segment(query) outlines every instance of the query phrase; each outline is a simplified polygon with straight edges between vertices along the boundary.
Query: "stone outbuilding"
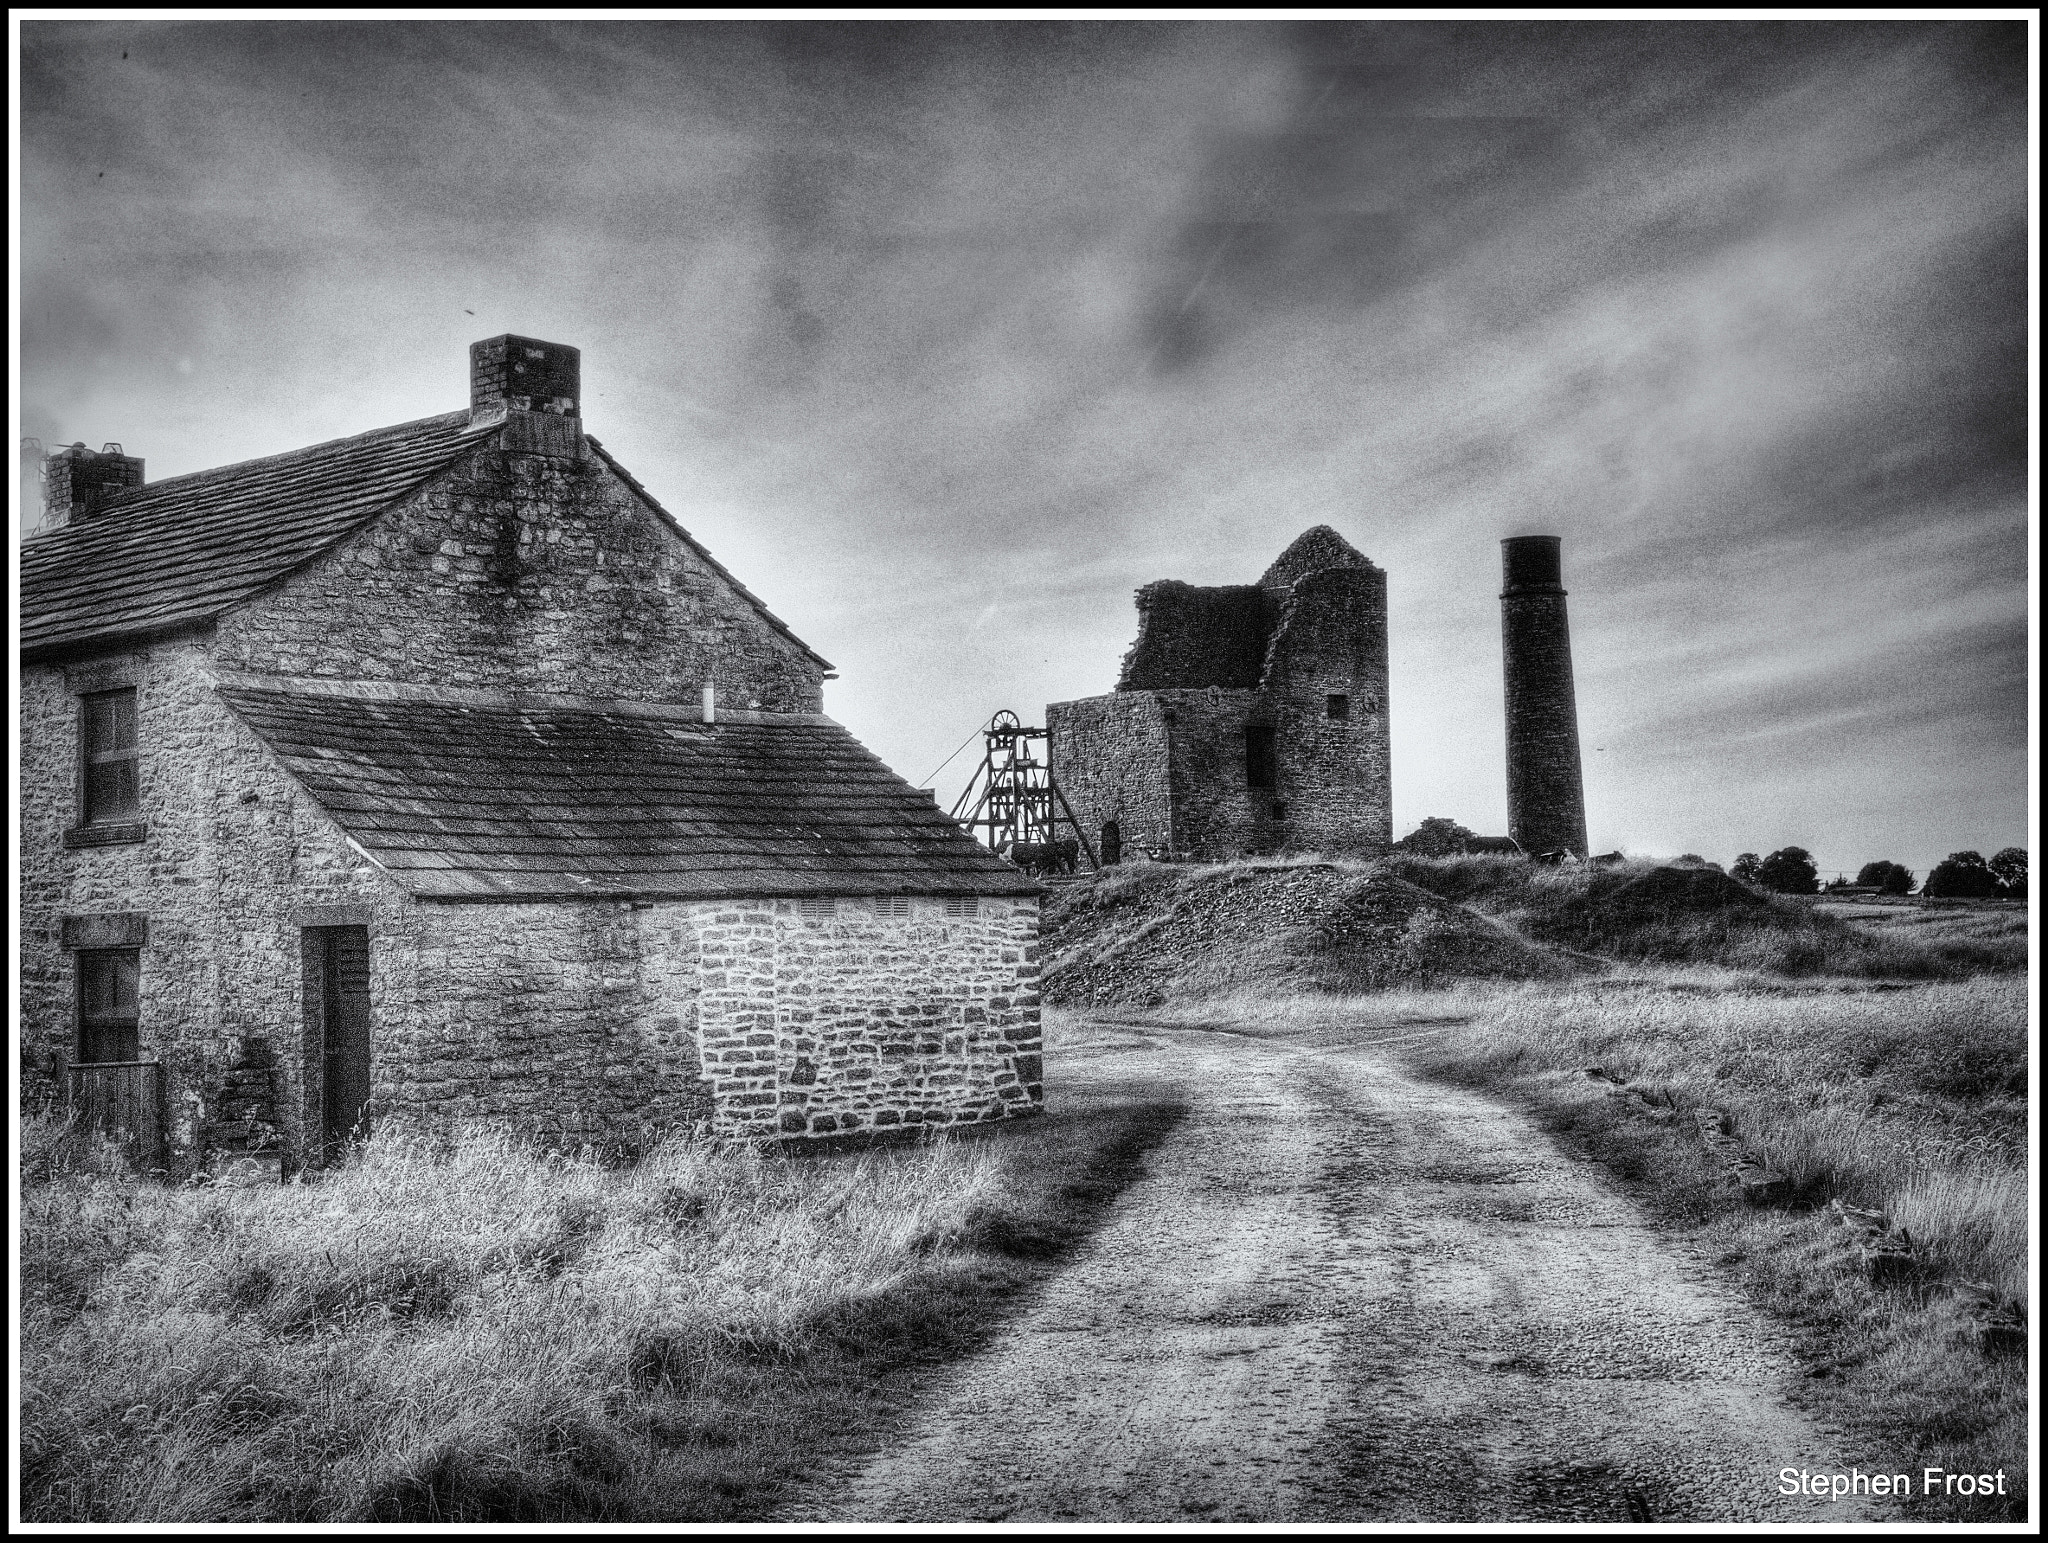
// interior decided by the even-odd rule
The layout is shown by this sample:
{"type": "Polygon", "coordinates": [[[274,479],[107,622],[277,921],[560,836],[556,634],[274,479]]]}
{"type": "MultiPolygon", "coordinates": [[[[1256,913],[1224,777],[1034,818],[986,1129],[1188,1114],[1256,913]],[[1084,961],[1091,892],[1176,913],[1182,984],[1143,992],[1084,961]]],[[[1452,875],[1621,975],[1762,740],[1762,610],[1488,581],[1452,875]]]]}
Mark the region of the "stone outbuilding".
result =
{"type": "Polygon", "coordinates": [[[182,1172],[221,1152],[275,1152],[285,1168],[323,1163],[363,1129],[497,1122],[560,1140],[631,1143],[693,1125],[740,1138],[809,1138],[986,1121],[1034,1111],[1040,1098],[1036,886],[961,831],[821,711],[830,667],[690,536],[582,426],[577,350],[507,335],[473,347],[468,409],[151,485],[120,447],[61,449],[45,462],[46,528],[21,554],[21,1035],[27,1093],[78,1096],[155,1129],[163,1167],[182,1172]]]}
{"type": "Polygon", "coordinates": [[[1140,629],[1113,694],[1047,706],[1050,772],[1106,865],[1141,851],[1159,859],[1209,861],[1289,851],[1379,853],[1391,842],[1386,576],[1331,528],[1318,525],[1297,538],[1254,585],[1199,587],[1168,579],[1137,591],[1140,629]]]}

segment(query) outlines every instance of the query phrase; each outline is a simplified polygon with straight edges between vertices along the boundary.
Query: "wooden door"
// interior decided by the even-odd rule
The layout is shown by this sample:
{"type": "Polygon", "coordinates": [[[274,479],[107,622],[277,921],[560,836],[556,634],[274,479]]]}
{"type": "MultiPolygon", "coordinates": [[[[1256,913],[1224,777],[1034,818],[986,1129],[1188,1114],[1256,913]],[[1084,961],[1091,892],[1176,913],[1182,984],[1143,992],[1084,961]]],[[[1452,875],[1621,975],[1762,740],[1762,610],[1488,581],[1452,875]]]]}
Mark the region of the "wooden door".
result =
{"type": "Polygon", "coordinates": [[[369,965],[367,927],[340,926],[316,929],[320,1012],[322,1063],[321,1102],[323,1148],[327,1161],[335,1161],[349,1141],[362,1139],[369,1134],[370,1057],[369,965]]]}

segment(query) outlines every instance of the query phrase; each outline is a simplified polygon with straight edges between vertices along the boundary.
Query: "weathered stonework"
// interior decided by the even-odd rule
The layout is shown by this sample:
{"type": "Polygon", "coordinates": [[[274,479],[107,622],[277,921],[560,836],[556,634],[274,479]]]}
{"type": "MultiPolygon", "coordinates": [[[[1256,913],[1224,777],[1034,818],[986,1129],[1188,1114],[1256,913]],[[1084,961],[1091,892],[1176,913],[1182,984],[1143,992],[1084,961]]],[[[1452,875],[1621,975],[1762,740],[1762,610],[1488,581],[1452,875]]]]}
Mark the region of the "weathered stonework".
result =
{"type": "Polygon", "coordinates": [[[718,1099],[718,1129],[742,1136],[841,1135],[907,1126],[967,1123],[1029,1112],[1041,1097],[1036,900],[979,900],[973,916],[948,916],[943,897],[907,897],[907,915],[880,915],[873,900],[840,899],[826,915],[791,900],[696,910],[702,957],[701,1045],[718,1099]]]}
{"type": "Polygon", "coordinates": [[[775,629],[600,457],[572,460],[487,449],[469,457],[321,562],[221,621],[213,657],[225,667],[269,674],[508,689],[675,703],[698,702],[703,684],[715,683],[721,705],[775,711],[821,711],[824,664],[792,637],[775,629]]]}
{"type": "MultiPolygon", "coordinates": [[[[974,1122],[1035,1112],[1040,1095],[1035,898],[1010,872],[983,851],[957,892],[875,896],[873,875],[848,873],[839,899],[746,893],[715,898],[449,899],[381,867],[283,761],[218,692],[258,679],[371,701],[408,686],[696,707],[711,683],[720,709],[760,715],[817,713],[827,665],[766,612],[579,430],[572,351],[512,338],[483,360],[478,391],[508,390],[516,346],[543,348],[538,406],[503,405],[503,430],[477,429],[444,466],[361,528],[215,616],[136,646],[83,642],[68,623],[24,665],[21,696],[21,1048],[25,1098],[60,1095],[78,1047],[79,950],[136,948],[140,1057],[162,1066],[172,1166],[277,1146],[291,1169],[323,1160],[323,1032],[309,943],[319,929],[360,928],[367,941],[368,1111],[373,1128],[506,1126],[560,1140],[632,1143],[693,1126],[744,1139],[806,1138],[974,1122]],[[81,695],[133,687],[140,811],[116,824],[81,825],[81,695]]],[[[307,464],[308,451],[252,474],[253,500],[307,464]]],[[[156,600],[132,567],[121,572],[123,605],[156,600]]],[[[924,803],[879,767],[873,797],[924,803]]],[[[231,507],[232,467],[194,496],[231,507]]],[[[320,752],[357,778],[371,773],[359,754],[320,752]]],[[[263,526],[208,515],[258,547],[263,526]]],[[[366,437],[365,457],[405,439],[397,429],[366,437]]],[[[810,891],[832,872],[811,862],[796,877],[810,891]]],[[[49,600],[52,615],[77,614],[73,590],[49,600]]],[[[120,520],[118,496],[92,519],[120,520]]]]}
{"type": "MultiPolygon", "coordinates": [[[[75,1048],[76,960],[64,946],[64,918],[133,912],[149,918],[138,986],[143,1057],[164,1064],[169,1146],[185,1165],[196,1161],[210,1105],[247,1038],[269,1039],[281,1052],[300,1023],[298,910],[310,906],[356,906],[372,918],[372,938],[389,942],[407,929],[396,918],[413,906],[343,836],[214,695],[204,640],[193,638],[78,666],[27,666],[21,681],[21,1045],[26,1097],[53,1094],[75,1048]],[[78,689],[101,689],[113,679],[136,686],[143,838],[85,849],[64,846],[61,832],[77,818],[78,689]]],[[[279,1128],[288,1146],[302,1150],[306,1071],[299,1056],[278,1055],[279,1128]]],[[[393,989],[388,970],[374,990],[393,989]]]]}
{"type": "Polygon", "coordinates": [[[1256,585],[1202,589],[1167,581],[1140,590],[1141,631],[1115,695],[1048,705],[1049,760],[1055,777],[1092,841],[1113,820],[1125,845],[1165,858],[1209,860],[1282,851],[1370,852],[1384,849],[1392,835],[1385,576],[1325,527],[1300,537],[1256,585]],[[1270,781],[1254,781],[1254,767],[1265,760],[1253,738],[1270,742],[1270,781]]]}

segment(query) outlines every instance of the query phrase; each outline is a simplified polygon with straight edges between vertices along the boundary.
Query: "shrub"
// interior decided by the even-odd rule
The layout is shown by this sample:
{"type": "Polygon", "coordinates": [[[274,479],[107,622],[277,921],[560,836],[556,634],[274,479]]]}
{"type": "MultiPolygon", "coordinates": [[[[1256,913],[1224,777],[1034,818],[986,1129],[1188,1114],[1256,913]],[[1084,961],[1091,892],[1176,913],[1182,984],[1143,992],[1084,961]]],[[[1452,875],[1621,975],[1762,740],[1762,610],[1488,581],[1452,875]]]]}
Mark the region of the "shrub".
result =
{"type": "Polygon", "coordinates": [[[1782,894],[1810,895],[1818,892],[1819,884],[1816,866],[1810,854],[1803,848],[1790,846],[1773,852],[1760,863],[1756,880],[1764,887],[1782,894]]]}
{"type": "Polygon", "coordinates": [[[2000,880],[1978,852],[1966,850],[1951,854],[1930,873],[1922,891],[1927,896],[1939,898],[1990,898],[2000,894],[2000,880]]]}

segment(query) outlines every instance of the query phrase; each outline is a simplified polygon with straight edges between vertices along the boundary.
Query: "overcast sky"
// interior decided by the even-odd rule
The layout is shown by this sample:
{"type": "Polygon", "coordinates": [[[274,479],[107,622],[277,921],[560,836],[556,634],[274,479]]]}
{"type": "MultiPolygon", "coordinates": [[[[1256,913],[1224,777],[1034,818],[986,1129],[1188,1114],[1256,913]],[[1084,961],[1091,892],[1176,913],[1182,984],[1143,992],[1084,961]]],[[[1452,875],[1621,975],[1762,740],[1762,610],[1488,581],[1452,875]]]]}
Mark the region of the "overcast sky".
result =
{"type": "Polygon", "coordinates": [[[1826,870],[2026,843],[2026,57],[2020,24],[27,23],[22,30],[22,432],[52,442],[120,440],[157,479],[464,406],[467,344],[509,330],[582,348],[587,427],[839,671],[826,708],[913,781],[993,712],[1110,691],[1136,626],[1130,592],[1151,579],[1249,583],[1301,529],[1328,522],[1389,573],[1396,832],[1434,813],[1505,831],[1498,540],[1514,533],[1563,536],[1593,844],[1660,855],[1809,847],[1826,870]]]}

